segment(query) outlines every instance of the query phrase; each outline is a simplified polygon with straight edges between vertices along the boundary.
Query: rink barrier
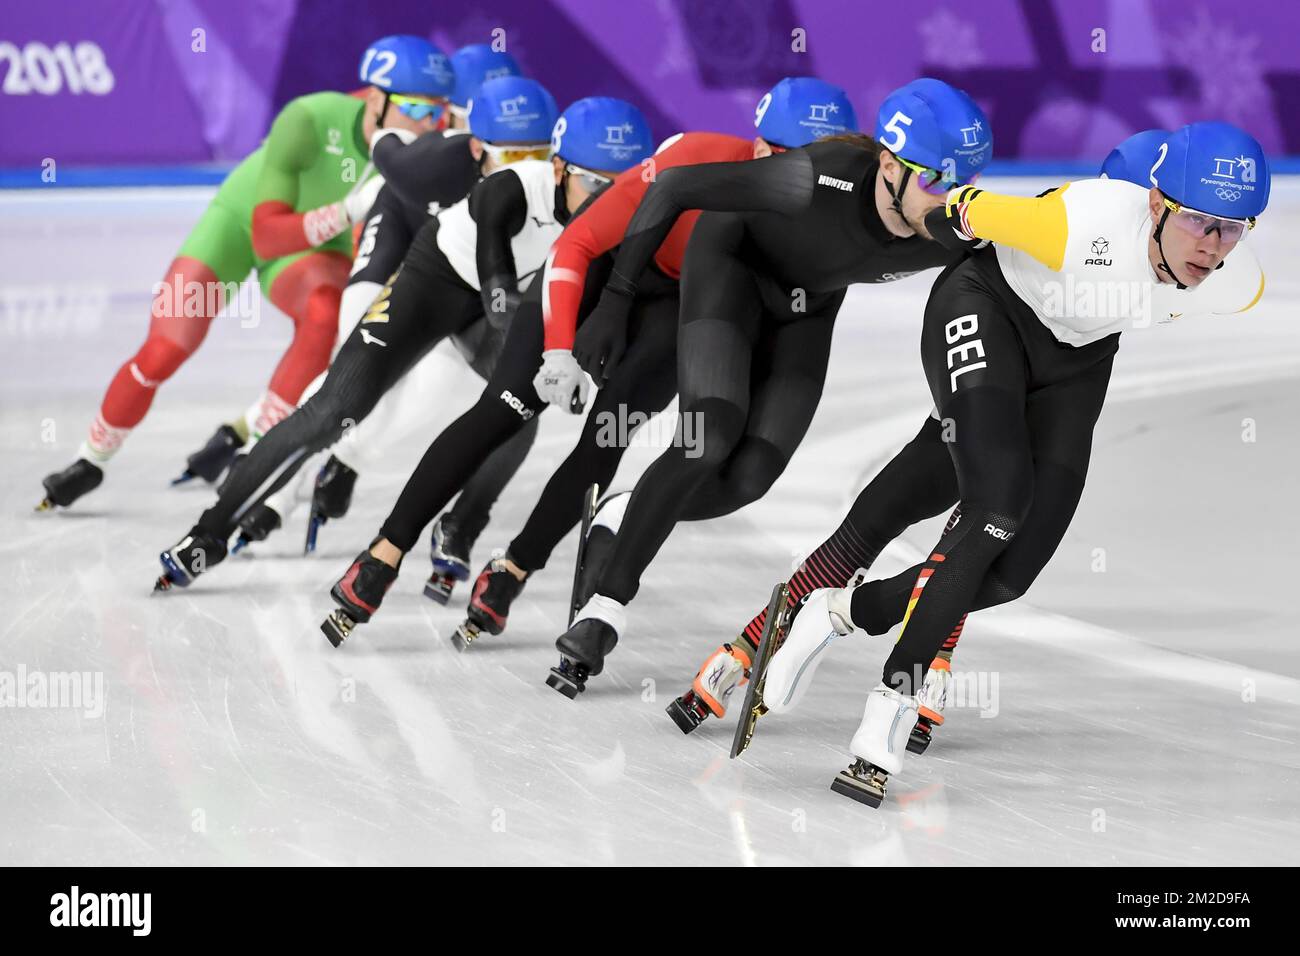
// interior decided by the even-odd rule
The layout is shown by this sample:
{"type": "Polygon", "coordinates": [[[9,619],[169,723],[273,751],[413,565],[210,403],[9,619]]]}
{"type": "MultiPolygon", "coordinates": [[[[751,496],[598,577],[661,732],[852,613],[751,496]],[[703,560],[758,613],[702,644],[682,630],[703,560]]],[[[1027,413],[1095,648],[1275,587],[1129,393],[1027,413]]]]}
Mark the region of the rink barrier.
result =
{"type": "MultiPolygon", "coordinates": [[[[220,184],[235,163],[205,163],[201,164],[159,165],[72,166],[58,168],[56,183],[44,183],[40,167],[0,167],[0,189],[79,188],[103,188],[159,186],[214,186],[220,184]]],[[[984,172],[989,176],[1058,176],[1066,178],[1085,178],[1096,175],[1100,161],[1060,160],[1007,160],[993,161],[984,172]]],[[[1270,170],[1276,174],[1300,174],[1300,156],[1270,157],[1270,170]]]]}

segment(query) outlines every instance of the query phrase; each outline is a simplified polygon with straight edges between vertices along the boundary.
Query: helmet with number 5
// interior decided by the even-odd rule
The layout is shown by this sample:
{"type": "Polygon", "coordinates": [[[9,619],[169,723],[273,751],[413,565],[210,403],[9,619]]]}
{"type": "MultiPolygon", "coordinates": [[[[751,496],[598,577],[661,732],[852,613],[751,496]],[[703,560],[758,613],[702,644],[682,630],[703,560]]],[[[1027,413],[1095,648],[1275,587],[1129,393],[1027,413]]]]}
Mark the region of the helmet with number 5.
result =
{"type": "Polygon", "coordinates": [[[449,59],[438,47],[424,38],[412,35],[394,35],[381,38],[370,45],[363,56],[359,71],[361,81],[389,93],[417,95],[432,98],[446,98],[451,96],[455,85],[455,76],[449,59]]]}
{"type": "Polygon", "coordinates": [[[890,93],[882,103],[878,112],[874,137],[884,148],[908,163],[939,174],[943,184],[949,187],[971,183],[983,170],[992,156],[992,131],[987,116],[969,95],[945,82],[932,78],[919,78],[890,93]]]}

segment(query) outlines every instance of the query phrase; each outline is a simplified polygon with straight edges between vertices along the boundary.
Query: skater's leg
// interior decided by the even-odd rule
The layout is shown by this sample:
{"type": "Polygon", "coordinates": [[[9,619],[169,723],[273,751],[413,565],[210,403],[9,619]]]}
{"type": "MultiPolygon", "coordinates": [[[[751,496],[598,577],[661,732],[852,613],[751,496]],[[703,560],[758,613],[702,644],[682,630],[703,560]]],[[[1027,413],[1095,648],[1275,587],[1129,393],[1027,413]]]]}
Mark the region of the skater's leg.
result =
{"type": "Polygon", "coordinates": [[[450,516],[456,523],[463,538],[471,545],[488,525],[492,508],[507,485],[513,478],[531,449],[536,436],[539,419],[535,416],[521,429],[488,455],[465,484],[450,512],[450,516]]]}
{"type": "MultiPolygon", "coordinates": [[[[877,474],[859,494],[845,519],[832,535],[805,558],[787,582],[792,600],[797,602],[814,589],[847,586],[859,570],[868,570],[882,549],[908,527],[952,507],[957,497],[956,478],[946,444],[942,440],[942,427],[936,417],[929,415],[917,435],[877,474]]],[[[741,638],[751,653],[756,648],[766,622],[765,607],[745,626],[741,638]]],[[[915,581],[915,571],[908,582],[915,581]]]]}
{"type": "Polygon", "coordinates": [[[630,319],[629,344],[612,380],[596,395],[577,444],[553,474],[523,528],[509,546],[508,553],[517,566],[531,573],[544,567],[555,547],[579,523],[586,490],[594,483],[604,490],[610,486],[626,448],[617,438],[622,434],[617,423],[637,420],[631,416],[649,417],[665,409],[676,393],[676,347],[679,300],[675,294],[636,300],[630,319]]]}
{"type": "Polygon", "coordinates": [[[843,296],[837,294],[799,321],[787,321],[765,332],[755,358],[750,412],[743,436],[723,465],[695,487],[681,516],[685,520],[704,520],[729,514],[761,498],[785,469],[807,431],[820,400],[828,361],[833,323],[843,296]]]}
{"type": "Polygon", "coordinates": [[[337,335],[341,297],[352,264],[347,257],[335,252],[313,251],[273,264],[278,268],[264,272],[267,297],[294,321],[294,334],[290,344],[273,373],[266,393],[261,400],[261,410],[252,423],[251,435],[260,436],[293,411],[306,387],[327,368],[337,335]]]}
{"type": "Polygon", "coordinates": [[[955,468],[962,508],[959,522],[942,536],[914,580],[899,641],[886,663],[882,680],[890,688],[908,696],[916,693],[931,661],[973,603],[987,571],[1022,528],[1034,495],[1032,443],[1025,408],[1027,361],[1024,347],[1005,305],[959,269],[932,291],[924,319],[921,347],[922,361],[939,414],[953,423],[949,450],[955,468]]]}
{"type": "MultiPolygon", "coordinates": [[[[989,568],[970,608],[972,612],[1012,601],[1025,594],[1061,542],[1080,500],[1090,459],[1093,430],[1103,403],[1113,361],[1108,358],[1083,375],[1031,392],[1025,400],[1034,458],[1034,499],[1021,530],[989,568]]],[[[891,578],[868,582],[854,591],[853,616],[855,624],[873,634],[883,634],[903,619],[911,590],[923,565],[918,565],[891,578]]],[[[960,621],[945,643],[944,650],[951,651],[961,630],[960,621]]]]}
{"type": "Polygon", "coordinates": [[[479,307],[477,294],[461,281],[436,269],[410,268],[409,263],[387,284],[365,317],[357,324],[329,371],[324,384],[312,399],[265,435],[245,461],[232,474],[215,505],[203,514],[199,524],[214,535],[230,535],[243,512],[282,486],[310,454],[336,441],[346,428],[364,419],[387,390],[445,334],[470,322],[479,307]]]}
{"type": "Polygon", "coordinates": [[[397,556],[389,553],[392,548],[403,554],[413,548],[423,530],[474,474],[485,459],[545,408],[530,382],[536,371],[543,333],[540,297],[534,293],[525,299],[514,316],[493,376],[474,406],[444,430],[427,449],[380,530],[381,540],[374,553],[381,558],[387,555],[395,567],[397,556]]]}
{"type": "Polygon", "coordinates": [[[597,583],[597,594],[624,605],[634,597],[642,570],[649,564],[680,518],[692,491],[722,467],[742,438],[750,409],[751,369],[764,315],[763,301],[752,270],[740,255],[744,239],[743,224],[734,216],[705,213],[695,227],[682,272],[677,361],[679,394],[678,432],[672,445],[642,473],[626,509],[614,549],[597,583]]]}

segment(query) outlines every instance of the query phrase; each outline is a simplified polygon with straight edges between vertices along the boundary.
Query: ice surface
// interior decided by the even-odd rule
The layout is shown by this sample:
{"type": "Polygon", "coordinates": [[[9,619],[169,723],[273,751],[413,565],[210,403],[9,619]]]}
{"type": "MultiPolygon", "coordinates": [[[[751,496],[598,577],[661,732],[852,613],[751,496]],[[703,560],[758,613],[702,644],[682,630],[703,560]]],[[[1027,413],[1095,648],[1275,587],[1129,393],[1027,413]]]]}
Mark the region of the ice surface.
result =
{"type": "MultiPolygon", "coordinates": [[[[1089,487],[1066,541],[1027,599],[970,618],[955,667],[985,698],[954,709],[926,756],[911,758],[876,811],[830,793],[890,638],[839,641],[798,714],[764,721],[747,756],[730,762],[731,718],[683,737],[662,711],[711,649],[740,628],[794,563],[836,526],[862,482],[914,433],[929,407],[916,356],[920,311],[933,274],[853,292],[841,318],[825,401],[798,457],[764,501],[716,523],[680,526],[646,576],[627,637],[581,699],[571,703],[543,685],[564,619],[574,545],[569,540],[516,604],[507,633],[458,656],[447,639],[463,613],[464,587],[445,610],[421,597],[425,555],[414,552],[377,620],[335,652],[316,628],[331,605],[326,590],[379,524],[421,448],[395,448],[390,468],[363,476],[351,515],[324,528],[317,557],[301,559],[302,514],[248,558],[231,559],[186,592],[150,598],[158,551],[178,539],[212,495],[205,487],[167,488],[187,453],[260,392],[289,332],[268,304],[256,329],[222,319],[112,465],[103,488],[66,513],[33,515],[41,476],[70,462],[111,373],[143,340],[150,291],[210,193],[199,190],[0,194],[0,441],[5,480],[0,490],[0,674],[80,672],[103,675],[104,709],[0,707],[0,863],[399,863],[1280,864],[1300,859],[1300,672],[1294,618],[1296,422],[1300,416],[1300,333],[1296,321],[1300,185],[1280,182],[1253,242],[1270,277],[1265,299],[1251,315],[1128,333],[1095,444],[1089,487]]],[[[476,565],[509,540],[576,433],[574,420],[549,413],[535,453],[501,503],[474,556],[476,565]]],[[[933,522],[911,532],[877,562],[882,574],[902,568],[937,538],[933,522]]],[[[453,373],[429,434],[477,395],[474,378],[453,373]]],[[[631,451],[618,484],[629,485],[653,450],[631,451]]],[[[1025,192],[1043,183],[999,183],[1025,192]]]]}

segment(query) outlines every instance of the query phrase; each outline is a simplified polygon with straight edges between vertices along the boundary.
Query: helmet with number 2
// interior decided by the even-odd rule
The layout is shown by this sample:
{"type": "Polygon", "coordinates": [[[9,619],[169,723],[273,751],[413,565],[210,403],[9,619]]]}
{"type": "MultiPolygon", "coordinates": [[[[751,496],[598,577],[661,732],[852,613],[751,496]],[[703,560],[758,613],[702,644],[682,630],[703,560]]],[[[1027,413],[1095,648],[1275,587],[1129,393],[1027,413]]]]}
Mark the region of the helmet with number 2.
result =
{"type": "Polygon", "coordinates": [[[945,82],[932,78],[919,78],[890,93],[882,103],[877,116],[874,137],[884,148],[906,162],[941,174],[942,183],[949,187],[971,183],[983,170],[992,156],[993,137],[987,116],[969,95],[945,82]]]}
{"type": "Polygon", "coordinates": [[[1130,136],[1115,147],[1107,157],[1102,166],[1099,178],[1124,180],[1149,189],[1151,185],[1149,177],[1150,169],[1160,145],[1170,136],[1169,132],[1162,129],[1151,129],[1130,136]]]}
{"type": "Polygon", "coordinates": [[[1232,124],[1218,121],[1191,123],[1170,134],[1155,152],[1147,185],[1155,185],[1168,198],[1187,207],[1216,217],[1245,220],[1258,216],[1268,204],[1271,182],[1269,166],[1262,147],[1254,137],[1232,124]]]}
{"type": "Polygon", "coordinates": [[[361,62],[359,75],[362,82],[377,87],[390,94],[407,94],[435,98],[451,97],[455,84],[455,76],[449,59],[437,46],[423,38],[411,35],[394,35],[379,39],[368,47],[361,62]]]}

